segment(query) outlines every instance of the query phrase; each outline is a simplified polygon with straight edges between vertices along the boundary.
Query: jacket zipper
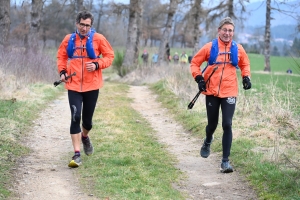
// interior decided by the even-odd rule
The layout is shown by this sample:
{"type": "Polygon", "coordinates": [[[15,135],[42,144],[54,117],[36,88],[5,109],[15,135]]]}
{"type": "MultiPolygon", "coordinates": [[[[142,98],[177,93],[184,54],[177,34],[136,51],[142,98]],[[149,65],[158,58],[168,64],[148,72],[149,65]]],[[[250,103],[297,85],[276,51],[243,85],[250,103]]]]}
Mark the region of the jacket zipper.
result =
{"type": "Polygon", "coordinates": [[[226,63],[226,57],[227,53],[226,55],[226,49],[227,45],[225,45],[225,49],[224,53],[225,51],[224,56],[225,60],[224,61],[221,75],[220,80],[218,91],[218,97],[219,95],[222,81],[222,78],[224,71],[226,63]]]}

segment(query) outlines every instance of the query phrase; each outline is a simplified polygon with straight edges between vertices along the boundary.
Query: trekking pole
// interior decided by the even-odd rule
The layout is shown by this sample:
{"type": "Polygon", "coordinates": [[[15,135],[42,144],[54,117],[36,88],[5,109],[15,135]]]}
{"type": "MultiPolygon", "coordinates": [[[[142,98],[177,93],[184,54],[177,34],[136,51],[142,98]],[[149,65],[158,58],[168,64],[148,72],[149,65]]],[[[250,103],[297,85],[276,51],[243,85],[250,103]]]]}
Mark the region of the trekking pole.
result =
{"type": "MultiPolygon", "coordinates": [[[[73,76],[76,76],[76,72],[74,72],[74,73],[66,77],[65,80],[66,80],[73,76]]],[[[61,80],[57,81],[55,81],[54,84],[55,87],[58,85],[63,81],[61,80]]]]}
{"type": "MultiPolygon", "coordinates": [[[[188,109],[192,109],[194,105],[201,93],[200,90],[193,99],[188,105],[188,109]]],[[[218,66],[216,66],[213,70],[212,72],[206,81],[205,84],[209,81],[211,77],[218,68],[218,66]]]]}

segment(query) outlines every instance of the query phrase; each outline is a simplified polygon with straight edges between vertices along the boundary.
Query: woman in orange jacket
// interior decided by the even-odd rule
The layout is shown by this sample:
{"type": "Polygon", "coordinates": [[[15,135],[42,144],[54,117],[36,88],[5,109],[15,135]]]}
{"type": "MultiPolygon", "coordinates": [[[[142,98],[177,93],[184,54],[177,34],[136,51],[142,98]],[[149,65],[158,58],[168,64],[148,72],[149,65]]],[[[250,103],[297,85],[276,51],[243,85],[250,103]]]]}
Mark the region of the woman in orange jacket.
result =
{"type": "Polygon", "coordinates": [[[73,147],[75,152],[68,166],[73,168],[77,167],[81,164],[80,149],[80,144],[82,140],[85,155],[91,155],[94,151],[93,146],[88,135],[90,130],[92,129],[92,119],[99,93],[99,89],[103,86],[102,70],[108,67],[112,64],[114,57],[114,52],[111,46],[104,36],[96,32],[91,28],[94,20],[93,15],[87,11],[78,12],[76,19],[76,27],[77,29],[75,33],[66,35],[58,49],[57,56],[57,62],[58,70],[62,82],[65,82],[65,87],[68,91],[68,96],[71,113],[71,120],[70,131],[73,147]],[[68,77],[75,72],[77,74],[68,78],[68,77]],[[80,126],[81,118],[82,120],[82,130],[80,126]]]}
{"type": "Polygon", "coordinates": [[[233,172],[233,169],[229,162],[229,158],[232,141],[232,119],[235,111],[236,99],[238,92],[238,85],[236,71],[237,65],[241,70],[241,74],[243,78],[243,87],[246,91],[251,88],[250,75],[250,63],[247,54],[241,45],[236,43],[232,40],[234,33],[234,24],[231,18],[227,17],[220,21],[218,29],[218,38],[213,41],[206,44],[202,47],[192,59],[190,67],[192,75],[195,80],[198,84],[199,91],[206,95],[206,106],[208,123],[206,127],[206,137],[200,151],[201,157],[206,158],[210,155],[210,146],[213,140],[213,134],[217,128],[219,116],[219,112],[220,106],[222,113],[222,122],[223,134],[222,143],[223,155],[221,165],[221,172],[226,173],[233,172]],[[201,72],[201,64],[207,60],[208,64],[207,67],[201,72]]]}

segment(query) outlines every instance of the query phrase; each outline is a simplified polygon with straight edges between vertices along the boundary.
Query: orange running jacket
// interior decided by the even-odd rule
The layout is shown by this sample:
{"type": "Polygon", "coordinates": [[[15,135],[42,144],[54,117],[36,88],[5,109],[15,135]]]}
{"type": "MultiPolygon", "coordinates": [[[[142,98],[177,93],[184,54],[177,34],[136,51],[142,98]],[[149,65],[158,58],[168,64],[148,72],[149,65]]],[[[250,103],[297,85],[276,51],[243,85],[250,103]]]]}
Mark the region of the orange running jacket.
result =
{"type": "MultiPolygon", "coordinates": [[[[101,58],[91,59],[87,57],[87,52],[84,48],[78,49],[74,52],[74,56],[84,56],[84,58],[77,58],[69,59],[67,52],[68,42],[71,36],[71,34],[66,35],[58,49],[57,56],[57,64],[59,74],[62,70],[66,70],[68,75],[73,74],[71,73],[76,72],[76,76],[72,76],[65,85],[65,89],[81,92],[96,90],[103,86],[102,69],[108,68],[112,64],[114,57],[114,52],[111,46],[104,36],[96,32],[93,37],[93,44],[94,50],[96,55],[102,55],[101,58]],[[99,62],[99,69],[92,72],[88,72],[85,66],[86,62],[99,62]]],[[[82,47],[86,46],[87,36],[82,39],[76,33],[75,47],[82,47]]]]}
{"type": "MultiPolygon", "coordinates": [[[[207,92],[201,92],[206,95],[211,95],[222,98],[231,97],[237,97],[238,91],[238,81],[236,73],[237,69],[232,65],[228,63],[209,65],[204,72],[203,76],[201,68],[202,63],[209,60],[211,47],[213,42],[209,42],[202,47],[196,54],[193,58],[191,62],[190,68],[192,75],[194,78],[198,75],[202,75],[206,81],[216,66],[218,67],[207,83],[206,88],[207,92]]],[[[238,65],[241,71],[242,77],[246,76],[250,76],[250,62],[248,57],[243,47],[238,43],[238,65]]],[[[231,45],[231,41],[227,45],[222,41],[218,37],[218,44],[219,52],[229,52],[231,45]]],[[[229,62],[229,54],[223,54],[217,56],[217,62],[229,62]]]]}

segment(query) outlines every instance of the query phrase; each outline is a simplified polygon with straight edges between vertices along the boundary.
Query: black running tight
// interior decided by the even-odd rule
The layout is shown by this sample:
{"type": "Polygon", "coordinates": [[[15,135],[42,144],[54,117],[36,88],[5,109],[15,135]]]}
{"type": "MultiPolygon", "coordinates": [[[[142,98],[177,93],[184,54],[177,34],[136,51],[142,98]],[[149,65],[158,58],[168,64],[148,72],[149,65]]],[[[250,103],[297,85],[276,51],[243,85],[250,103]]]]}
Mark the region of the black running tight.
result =
{"type": "Polygon", "coordinates": [[[99,90],[95,90],[86,92],[77,92],[69,90],[68,89],[68,94],[69,102],[71,113],[71,118],[70,133],[72,134],[76,134],[81,132],[80,123],[82,117],[82,127],[89,131],[90,130],[92,129],[92,119],[95,108],[99,93],[99,90]]]}
{"type": "Polygon", "coordinates": [[[223,157],[222,161],[229,161],[228,157],[230,156],[230,152],[232,141],[232,119],[234,114],[236,102],[236,97],[221,98],[213,96],[206,96],[206,106],[208,123],[206,127],[206,140],[209,144],[212,139],[213,134],[217,127],[219,118],[219,110],[221,106],[222,116],[222,122],[223,134],[222,141],[223,157]]]}

